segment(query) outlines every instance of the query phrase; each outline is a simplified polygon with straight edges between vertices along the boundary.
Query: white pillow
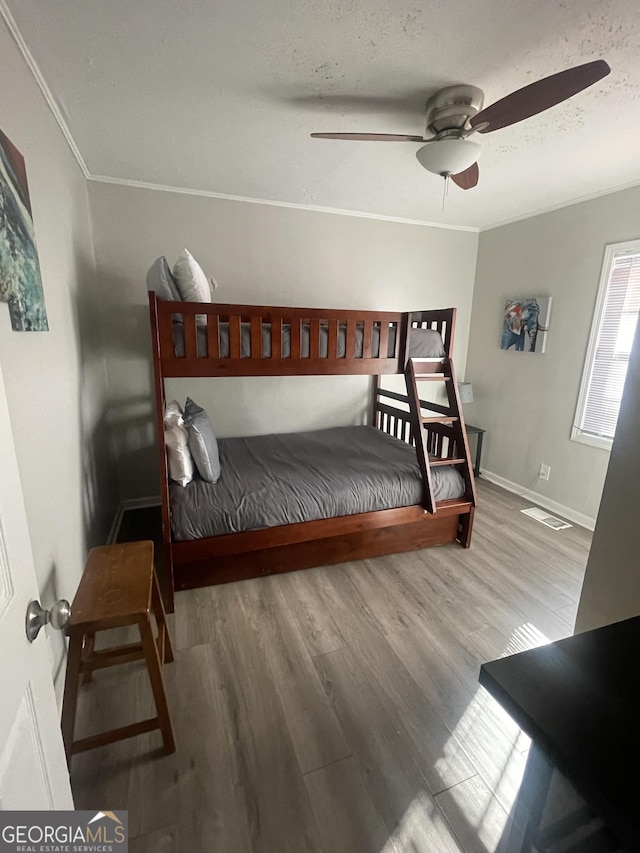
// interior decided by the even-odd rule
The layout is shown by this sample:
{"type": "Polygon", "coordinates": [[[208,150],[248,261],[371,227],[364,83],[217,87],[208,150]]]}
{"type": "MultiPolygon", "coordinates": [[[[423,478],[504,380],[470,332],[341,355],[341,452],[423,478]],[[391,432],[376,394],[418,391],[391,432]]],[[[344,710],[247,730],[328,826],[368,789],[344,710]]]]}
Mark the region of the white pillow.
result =
{"type": "Polygon", "coordinates": [[[183,411],[175,399],[166,406],[164,417],[164,434],[168,457],[169,471],[171,479],[183,487],[193,480],[194,469],[192,457],[188,445],[188,433],[184,423],[183,411]]]}
{"type": "Polygon", "coordinates": [[[211,293],[208,280],[203,270],[186,248],[185,248],[176,261],[173,270],[173,276],[176,282],[182,301],[211,303],[211,293]]]}

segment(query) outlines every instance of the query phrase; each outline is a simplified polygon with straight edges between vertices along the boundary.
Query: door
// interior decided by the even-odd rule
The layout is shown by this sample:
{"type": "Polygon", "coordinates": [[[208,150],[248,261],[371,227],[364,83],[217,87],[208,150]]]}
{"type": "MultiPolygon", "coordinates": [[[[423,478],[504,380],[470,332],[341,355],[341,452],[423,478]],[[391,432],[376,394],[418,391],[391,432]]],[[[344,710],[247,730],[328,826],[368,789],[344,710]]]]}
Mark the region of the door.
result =
{"type": "Polygon", "coordinates": [[[25,615],[30,600],[39,598],[22,493],[14,447],[2,372],[0,367],[0,699],[0,809],[46,810],[74,808],[62,741],[59,715],[56,703],[46,641],[46,629],[42,630],[33,644],[29,643],[25,631],[25,615]]]}

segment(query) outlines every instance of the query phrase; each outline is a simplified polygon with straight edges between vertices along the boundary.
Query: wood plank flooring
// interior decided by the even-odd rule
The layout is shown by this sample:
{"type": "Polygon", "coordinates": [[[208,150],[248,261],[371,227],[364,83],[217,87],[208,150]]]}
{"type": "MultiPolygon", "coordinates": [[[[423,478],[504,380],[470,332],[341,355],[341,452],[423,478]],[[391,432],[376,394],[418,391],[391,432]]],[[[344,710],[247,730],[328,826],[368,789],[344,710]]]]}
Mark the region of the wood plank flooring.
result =
{"type": "MultiPolygon", "coordinates": [[[[506,827],[525,766],[528,740],[477,682],[479,663],[571,634],[591,536],[579,527],[554,532],[519,513],[526,502],[482,480],[471,550],[455,545],[180,593],[170,623],[177,661],[163,668],[178,747],[174,756],[162,755],[160,734],[152,733],[73,758],[72,781],[77,809],[128,809],[132,853],[447,853],[494,853],[506,827]]],[[[94,681],[81,689],[77,737],[154,714],[144,667],[132,664],[95,673],[94,681]]],[[[128,513],[121,532],[124,539],[151,538],[157,531],[157,510],[128,513]]]]}

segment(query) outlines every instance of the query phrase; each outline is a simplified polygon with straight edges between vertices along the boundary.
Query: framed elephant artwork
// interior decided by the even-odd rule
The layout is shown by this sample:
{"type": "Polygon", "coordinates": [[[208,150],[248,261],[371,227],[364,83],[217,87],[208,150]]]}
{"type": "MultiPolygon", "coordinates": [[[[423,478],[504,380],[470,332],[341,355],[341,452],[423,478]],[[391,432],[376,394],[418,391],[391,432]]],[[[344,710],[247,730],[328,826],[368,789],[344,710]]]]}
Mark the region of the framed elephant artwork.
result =
{"type": "Polygon", "coordinates": [[[545,353],[551,307],[552,297],[546,296],[518,299],[509,299],[505,302],[503,320],[501,343],[501,349],[506,350],[512,349],[516,351],[538,353],[545,353]]]}

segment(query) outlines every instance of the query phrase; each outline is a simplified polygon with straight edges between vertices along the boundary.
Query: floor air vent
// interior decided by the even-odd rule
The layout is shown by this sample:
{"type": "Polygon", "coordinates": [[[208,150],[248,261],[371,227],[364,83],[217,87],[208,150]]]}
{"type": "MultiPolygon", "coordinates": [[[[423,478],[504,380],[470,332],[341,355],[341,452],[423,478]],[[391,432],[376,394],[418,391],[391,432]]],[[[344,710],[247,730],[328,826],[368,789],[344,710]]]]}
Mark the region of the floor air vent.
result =
{"type": "Polygon", "coordinates": [[[548,513],[542,509],[535,507],[524,509],[521,512],[539,522],[553,529],[558,530],[565,529],[573,526],[567,522],[548,513]]]}

